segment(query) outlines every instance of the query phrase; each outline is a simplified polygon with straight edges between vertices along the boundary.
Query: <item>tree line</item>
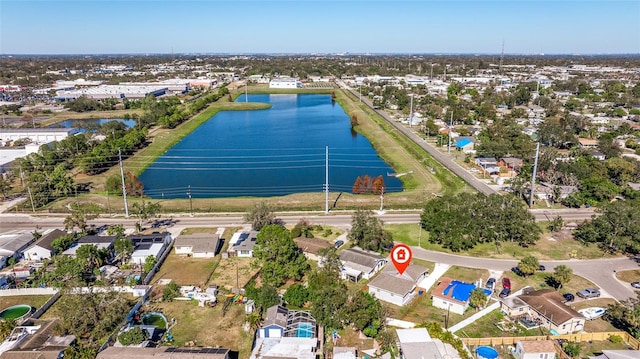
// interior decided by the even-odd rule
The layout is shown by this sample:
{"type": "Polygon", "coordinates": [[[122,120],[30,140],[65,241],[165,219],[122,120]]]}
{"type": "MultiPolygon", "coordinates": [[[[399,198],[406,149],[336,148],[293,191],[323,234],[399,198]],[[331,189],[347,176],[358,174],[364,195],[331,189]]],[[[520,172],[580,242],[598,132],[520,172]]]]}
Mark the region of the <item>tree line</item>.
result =
{"type": "Polygon", "coordinates": [[[524,247],[532,245],[537,241],[542,230],[536,225],[534,216],[526,210],[520,200],[511,195],[500,196],[496,194],[488,196],[480,194],[461,193],[454,195],[446,195],[442,197],[433,199],[426,204],[421,215],[421,227],[430,233],[429,240],[455,252],[470,249],[481,243],[494,243],[498,250],[502,242],[515,242],[524,247]]]}

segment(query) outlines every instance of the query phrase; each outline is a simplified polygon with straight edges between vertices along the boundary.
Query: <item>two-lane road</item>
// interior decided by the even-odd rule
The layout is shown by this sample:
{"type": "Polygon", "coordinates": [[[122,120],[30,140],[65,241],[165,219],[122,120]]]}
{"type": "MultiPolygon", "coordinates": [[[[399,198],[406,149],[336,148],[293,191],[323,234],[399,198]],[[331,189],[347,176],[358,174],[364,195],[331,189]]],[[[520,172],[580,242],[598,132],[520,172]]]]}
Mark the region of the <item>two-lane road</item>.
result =
{"type": "MultiPolygon", "coordinates": [[[[552,271],[557,265],[565,265],[571,268],[575,274],[585,278],[591,281],[612,297],[618,300],[623,300],[636,297],[636,293],[628,283],[622,282],[616,278],[615,273],[617,271],[638,269],[638,264],[635,260],[625,257],[619,257],[608,259],[576,260],[544,260],[540,263],[545,265],[548,271],[552,271]]],[[[509,272],[512,267],[517,266],[519,260],[494,259],[486,258],[476,258],[426,250],[418,247],[413,247],[413,257],[420,259],[452,265],[474,268],[509,272]]]]}

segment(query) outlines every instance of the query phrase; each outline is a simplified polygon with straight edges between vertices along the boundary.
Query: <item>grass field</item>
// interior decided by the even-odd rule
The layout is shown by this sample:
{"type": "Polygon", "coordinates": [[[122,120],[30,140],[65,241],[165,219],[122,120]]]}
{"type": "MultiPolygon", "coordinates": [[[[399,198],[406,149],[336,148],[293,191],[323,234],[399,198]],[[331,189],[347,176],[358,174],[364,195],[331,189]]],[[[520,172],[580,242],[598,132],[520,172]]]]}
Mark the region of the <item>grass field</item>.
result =
{"type": "MultiPolygon", "coordinates": [[[[613,257],[616,256],[603,253],[596,245],[587,245],[572,239],[554,240],[549,240],[551,233],[544,233],[534,246],[526,247],[522,247],[514,242],[503,242],[498,249],[493,243],[482,243],[471,249],[455,253],[456,254],[482,258],[511,259],[515,259],[519,260],[526,256],[531,255],[537,258],[541,261],[548,260],[555,260],[570,259],[571,254],[575,253],[577,259],[589,259],[613,257]]],[[[385,225],[385,229],[391,232],[395,241],[401,242],[413,246],[419,246],[425,249],[443,252],[454,253],[440,245],[428,242],[429,233],[423,230],[420,235],[420,229],[418,224],[392,224],[385,225]]]]}
{"type": "MultiPolygon", "coordinates": [[[[230,304],[227,314],[223,315],[222,310],[223,304],[219,303],[216,307],[201,307],[194,301],[174,301],[154,304],[154,309],[164,314],[170,322],[174,317],[176,321],[175,326],[171,328],[174,339],[174,344],[178,346],[184,346],[186,342],[195,341],[198,346],[219,346],[239,351],[239,358],[248,358],[251,348],[253,334],[243,330],[243,325],[245,321],[244,304],[230,304]]],[[[218,300],[223,301],[222,296],[218,300]]]]}
{"type": "Polygon", "coordinates": [[[172,251],[167,257],[161,267],[159,272],[154,277],[154,281],[161,279],[169,279],[180,285],[187,285],[204,286],[207,282],[208,278],[214,267],[215,262],[213,258],[194,258],[177,255],[172,251]]]}
{"type": "MultiPolygon", "coordinates": [[[[335,92],[338,101],[348,115],[357,117],[359,124],[356,129],[370,141],[378,153],[397,173],[414,171],[400,178],[404,182],[405,192],[385,194],[385,208],[419,208],[435,193],[450,193],[468,189],[464,182],[436,163],[427,153],[412,142],[408,140],[384,120],[341,90],[325,89],[277,90],[269,89],[265,86],[251,86],[250,93],[328,93],[335,92]]],[[[139,174],[164,152],[219,111],[263,108],[269,105],[252,103],[231,103],[224,97],[200,114],[172,130],[164,129],[156,129],[150,133],[151,144],[124,161],[124,170],[139,174]]],[[[108,199],[103,191],[106,180],[109,176],[119,174],[119,169],[115,167],[104,173],[96,176],[77,176],[76,181],[80,183],[91,183],[93,192],[89,194],[81,194],[76,201],[90,203],[110,212],[123,212],[123,198],[112,196],[108,199]]],[[[324,211],[324,192],[316,193],[303,193],[269,198],[268,202],[278,210],[324,211]]],[[[243,212],[261,198],[241,197],[242,198],[193,199],[194,212],[243,212]]],[[[359,208],[378,208],[380,200],[378,195],[355,195],[348,193],[330,193],[330,202],[335,204],[334,210],[347,210],[359,208]]],[[[191,203],[186,199],[160,200],[164,212],[187,212],[191,203]]],[[[53,203],[44,209],[54,212],[66,212],[68,204],[76,200],[68,198],[53,203]]],[[[140,200],[129,197],[131,204],[140,200]]],[[[236,96],[242,91],[236,91],[236,96]]]]}
{"type": "Polygon", "coordinates": [[[252,258],[245,258],[231,257],[226,259],[221,259],[221,260],[210,279],[209,284],[216,284],[220,288],[224,288],[229,291],[233,288],[243,288],[248,282],[260,269],[251,265],[255,260],[252,258]]]}
{"type": "Polygon", "coordinates": [[[640,270],[627,270],[629,271],[624,271],[616,272],[616,278],[620,280],[626,282],[633,282],[640,281],[640,270]]]}
{"type": "Polygon", "coordinates": [[[17,305],[24,304],[29,305],[35,308],[39,308],[52,296],[48,295],[26,295],[22,296],[6,296],[0,297],[0,311],[12,306],[17,305]]]}
{"type": "Polygon", "coordinates": [[[123,118],[124,114],[135,115],[133,114],[142,115],[142,109],[128,109],[126,110],[98,111],[87,112],[83,112],[79,113],[77,112],[67,111],[59,113],[55,113],[41,122],[43,126],[47,126],[55,123],[71,119],[100,119],[123,118]]]}

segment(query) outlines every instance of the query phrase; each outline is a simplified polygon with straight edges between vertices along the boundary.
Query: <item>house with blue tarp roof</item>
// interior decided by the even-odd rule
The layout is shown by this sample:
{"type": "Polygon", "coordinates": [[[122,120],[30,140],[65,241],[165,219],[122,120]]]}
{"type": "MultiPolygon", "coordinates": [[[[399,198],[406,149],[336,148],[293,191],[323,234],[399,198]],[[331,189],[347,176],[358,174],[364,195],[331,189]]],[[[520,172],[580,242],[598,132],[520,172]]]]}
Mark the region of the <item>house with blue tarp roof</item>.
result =
{"type": "MultiPolygon", "coordinates": [[[[462,315],[468,307],[471,293],[476,287],[474,284],[463,282],[446,277],[442,277],[436,288],[433,290],[432,297],[432,306],[462,315]]],[[[483,289],[487,295],[491,295],[491,290],[483,289]]]]}
{"type": "Polygon", "coordinates": [[[455,147],[459,150],[463,151],[465,153],[471,153],[475,152],[474,147],[475,143],[475,139],[473,137],[469,136],[465,136],[463,137],[459,137],[455,142],[455,147]]]}

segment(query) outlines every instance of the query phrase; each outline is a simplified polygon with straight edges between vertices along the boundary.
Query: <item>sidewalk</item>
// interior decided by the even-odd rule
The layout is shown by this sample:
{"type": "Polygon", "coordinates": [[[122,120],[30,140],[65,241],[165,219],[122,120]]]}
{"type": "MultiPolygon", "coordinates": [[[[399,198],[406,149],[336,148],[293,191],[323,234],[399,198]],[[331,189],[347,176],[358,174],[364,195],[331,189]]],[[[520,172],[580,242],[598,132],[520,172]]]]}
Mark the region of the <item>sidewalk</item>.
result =
{"type": "Polygon", "coordinates": [[[431,273],[419,283],[418,282],[417,287],[423,288],[427,292],[436,282],[452,265],[437,263],[436,262],[433,272],[431,273]]]}

